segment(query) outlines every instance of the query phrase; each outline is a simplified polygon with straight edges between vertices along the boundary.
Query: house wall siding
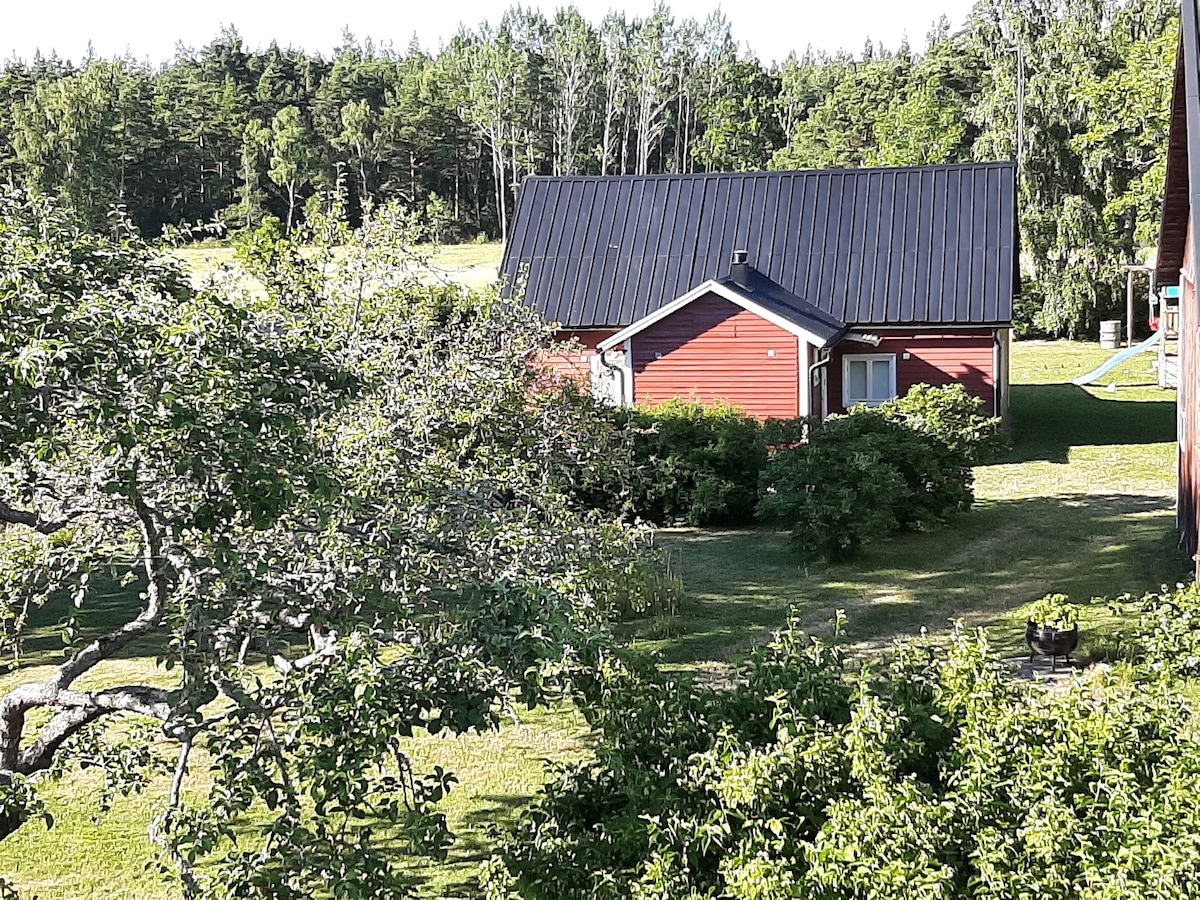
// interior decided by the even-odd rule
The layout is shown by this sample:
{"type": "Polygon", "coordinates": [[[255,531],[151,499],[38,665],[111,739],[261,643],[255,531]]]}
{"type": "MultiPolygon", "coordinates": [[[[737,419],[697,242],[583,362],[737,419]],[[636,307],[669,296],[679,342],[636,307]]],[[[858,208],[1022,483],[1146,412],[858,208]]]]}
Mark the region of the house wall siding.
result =
{"type": "Polygon", "coordinates": [[[896,358],[896,386],[898,395],[902,395],[912,386],[921,382],[938,386],[958,381],[971,393],[982,398],[988,415],[995,414],[995,383],[994,338],[992,329],[970,333],[902,332],[880,332],[882,339],[877,348],[869,344],[846,340],[834,348],[828,371],[829,384],[828,393],[830,413],[844,412],[843,397],[843,358],[847,355],[872,354],[894,354],[896,358]]]}
{"type": "Polygon", "coordinates": [[[1180,277],[1179,372],[1177,400],[1178,473],[1177,523],[1179,528],[1181,547],[1190,555],[1197,554],[1197,538],[1200,533],[1200,498],[1196,495],[1200,489],[1200,453],[1196,452],[1200,439],[1200,324],[1197,307],[1196,273],[1190,270],[1190,263],[1194,258],[1194,218],[1189,216],[1183,269],[1180,277]]]}
{"type": "Polygon", "coordinates": [[[800,415],[800,342],[795,335],[716,295],[710,294],[696,300],[631,338],[635,402],[653,405],[678,397],[710,404],[720,400],[742,409],[746,414],[759,418],[791,418],[800,415]]]}
{"type": "Polygon", "coordinates": [[[542,360],[560,373],[579,380],[585,384],[591,381],[591,360],[597,353],[597,344],[616,333],[615,329],[609,330],[588,330],[560,331],[556,333],[553,344],[542,356],[542,360]],[[580,346],[568,348],[566,344],[575,341],[580,346]]]}

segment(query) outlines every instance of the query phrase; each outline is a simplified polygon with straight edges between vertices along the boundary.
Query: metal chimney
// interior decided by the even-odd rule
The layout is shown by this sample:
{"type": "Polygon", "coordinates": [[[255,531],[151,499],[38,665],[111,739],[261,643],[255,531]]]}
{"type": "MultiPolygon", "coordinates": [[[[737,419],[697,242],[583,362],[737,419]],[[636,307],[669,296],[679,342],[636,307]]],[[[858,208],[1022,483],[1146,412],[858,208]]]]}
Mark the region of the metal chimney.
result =
{"type": "Polygon", "coordinates": [[[742,249],[738,249],[733,251],[731,259],[731,280],[736,284],[743,287],[748,287],[750,267],[748,263],[748,254],[746,250],[742,249]]]}

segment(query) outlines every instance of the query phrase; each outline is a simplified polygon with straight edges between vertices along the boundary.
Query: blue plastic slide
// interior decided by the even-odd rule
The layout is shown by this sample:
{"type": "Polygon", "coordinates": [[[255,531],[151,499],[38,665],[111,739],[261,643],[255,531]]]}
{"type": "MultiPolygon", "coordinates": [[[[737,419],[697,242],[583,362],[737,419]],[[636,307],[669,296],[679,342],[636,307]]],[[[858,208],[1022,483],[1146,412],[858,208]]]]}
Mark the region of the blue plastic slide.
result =
{"type": "Polygon", "coordinates": [[[1072,384],[1079,386],[1088,385],[1101,378],[1118,365],[1130,358],[1154,347],[1163,339],[1163,331],[1158,330],[1151,337],[1138,344],[1117,353],[1098,368],[1086,374],[1073,379],[1072,384]]]}

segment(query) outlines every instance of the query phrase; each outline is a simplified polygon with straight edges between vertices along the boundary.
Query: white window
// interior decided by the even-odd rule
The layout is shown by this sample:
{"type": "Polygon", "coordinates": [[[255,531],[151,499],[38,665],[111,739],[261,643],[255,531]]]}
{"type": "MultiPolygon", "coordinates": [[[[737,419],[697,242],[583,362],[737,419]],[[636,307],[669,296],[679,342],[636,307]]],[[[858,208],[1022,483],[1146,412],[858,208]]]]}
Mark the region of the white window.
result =
{"type": "Polygon", "coordinates": [[[878,405],[897,396],[896,385],[896,358],[894,354],[861,354],[843,356],[843,405],[847,409],[856,404],[878,405]]]}

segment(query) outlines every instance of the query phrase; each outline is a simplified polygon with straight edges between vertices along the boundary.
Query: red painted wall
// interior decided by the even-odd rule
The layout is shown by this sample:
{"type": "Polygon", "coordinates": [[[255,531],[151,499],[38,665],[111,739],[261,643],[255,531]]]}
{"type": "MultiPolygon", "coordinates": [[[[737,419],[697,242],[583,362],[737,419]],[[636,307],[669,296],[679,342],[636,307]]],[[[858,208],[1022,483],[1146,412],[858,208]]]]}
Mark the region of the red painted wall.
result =
{"type": "Polygon", "coordinates": [[[844,340],[834,349],[829,367],[828,397],[830,413],[843,412],[843,356],[865,354],[896,354],[896,391],[901,396],[912,386],[919,383],[939,385],[960,381],[968,391],[983,398],[987,412],[994,415],[994,341],[992,329],[968,333],[878,332],[882,340],[879,346],[844,340]],[[908,359],[903,358],[904,353],[910,354],[908,359]]]}
{"type": "Polygon", "coordinates": [[[579,379],[585,383],[589,383],[591,375],[591,358],[597,354],[596,347],[599,342],[615,334],[616,330],[594,331],[559,331],[555,336],[555,342],[543,355],[542,360],[562,374],[579,379]],[[563,345],[572,340],[580,346],[569,349],[563,345]]]}
{"type": "Polygon", "coordinates": [[[798,340],[795,335],[716,295],[710,294],[696,300],[632,338],[635,402],[654,405],[676,397],[707,403],[722,400],[757,418],[777,417],[792,418],[800,414],[800,373],[798,340]]]}
{"type": "Polygon", "coordinates": [[[1197,300],[1196,273],[1190,271],[1193,258],[1194,220],[1189,216],[1184,265],[1180,281],[1181,290],[1179,334],[1179,374],[1177,398],[1178,470],[1177,522],[1181,535],[1181,546],[1190,556],[1197,553],[1197,537],[1200,532],[1200,498],[1196,495],[1200,487],[1200,454],[1196,451],[1200,436],[1200,324],[1197,320],[1197,300]]]}

